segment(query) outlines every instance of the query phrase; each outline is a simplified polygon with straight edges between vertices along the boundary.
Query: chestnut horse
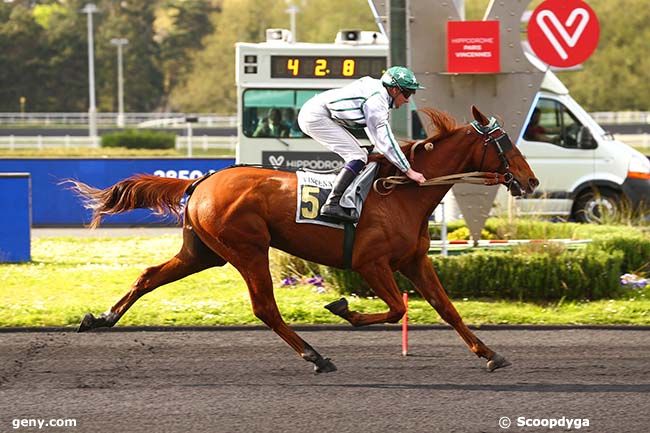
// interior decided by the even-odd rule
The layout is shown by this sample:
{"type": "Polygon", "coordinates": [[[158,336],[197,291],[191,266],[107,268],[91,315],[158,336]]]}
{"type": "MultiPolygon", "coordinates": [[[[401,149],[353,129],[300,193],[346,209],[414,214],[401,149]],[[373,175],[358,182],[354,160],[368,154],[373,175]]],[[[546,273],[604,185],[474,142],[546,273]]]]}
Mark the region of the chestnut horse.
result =
{"type": "MultiPolygon", "coordinates": [[[[284,322],[276,303],[269,266],[269,248],[273,247],[298,257],[328,266],[343,267],[343,230],[317,225],[296,223],[296,177],[294,173],[249,167],[234,167],[217,172],[197,185],[184,207],[183,244],[180,252],[166,262],[145,270],[122,299],[108,311],[96,317],[89,313],[83,319],[79,331],[102,327],[112,327],[140,297],[158,287],[206,269],[231,263],[241,274],[247,284],[254,314],[274,331],[304,359],[313,363],[316,372],[333,372],[337,369],[329,359],[323,357],[284,322]]],[[[406,312],[393,272],[399,271],[412,281],[418,291],[455,330],[476,355],[488,360],[487,367],[489,371],[510,365],[505,358],[489,348],[467,327],[448,297],[427,254],[430,246],[428,219],[451,185],[423,187],[410,183],[397,186],[389,196],[370,191],[358,223],[351,267],[362,276],[375,293],[389,306],[388,311],[380,313],[362,313],[349,310],[346,300],[342,299],[327,306],[329,310],[357,326],[399,321],[406,312]]],[[[422,146],[411,143],[404,147],[405,154],[411,155],[413,168],[429,178],[479,170],[500,173],[497,177],[515,195],[533,191],[538,182],[526,161],[494,118],[488,119],[473,106],[474,123],[458,127],[448,114],[429,109],[423,110],[437,130],[436,134],[419,143],[434,144],[422,146]]],[[[140,208],[149,208],[161,213],[180,215],[183,210],[181,201],[192,181],[138,174],[101,191],[77,181],[69,181],[93,211],[92,227],[96,227],[103,216],[140,208]]],[[[380,162],[380,176],[390,175],[395,168],[382,157],[373,157],[380,162]]]]}

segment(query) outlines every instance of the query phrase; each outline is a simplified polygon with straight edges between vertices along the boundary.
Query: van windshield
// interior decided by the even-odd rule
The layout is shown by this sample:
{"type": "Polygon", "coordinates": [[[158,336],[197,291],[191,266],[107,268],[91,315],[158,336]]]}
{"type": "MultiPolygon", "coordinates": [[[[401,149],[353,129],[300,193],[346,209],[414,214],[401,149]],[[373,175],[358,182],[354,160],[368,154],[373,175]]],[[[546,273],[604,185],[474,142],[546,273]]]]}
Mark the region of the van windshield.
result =
{"type": "Polygon", "coordinates": [[[609,135],[591,116],[588,112],[583,109],[569,94],[564,97],[568,99],[567,105],[572,112],[580,119],[584,119],[583,123],[592,131],[592,135],[596,136],[609,135]]]}
{"type": "MultiPolygon", "coordinates": [[[[580,139],[581,133],[585,126],[580,120],[588,120],[588,115],[584,111],[577,115],[560,101],[554,99],[542,97],[538,101],[532,113],[524,132],[523,138],[528,141],[537,142],[544,142],[567,148],[577,149],[583,146],[580,139]]],[[[573,101],[574,109],[579,106],[573,101]]]]}

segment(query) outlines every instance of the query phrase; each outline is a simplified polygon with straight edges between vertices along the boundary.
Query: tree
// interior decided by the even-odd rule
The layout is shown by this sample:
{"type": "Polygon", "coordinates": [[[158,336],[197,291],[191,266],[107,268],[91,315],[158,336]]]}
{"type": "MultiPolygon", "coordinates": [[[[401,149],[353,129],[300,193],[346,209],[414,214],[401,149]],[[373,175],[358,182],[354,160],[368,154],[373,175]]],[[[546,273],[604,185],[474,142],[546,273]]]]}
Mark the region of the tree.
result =
{"type": "MultiPolygon", "coordinates": [[[[227,0],[223,2],[222,13],[213,16],[216,31],[204,40],[205,48],[193,58],[194,69],[188,76],[187,82],[172,92],[172,106],[183,111],[211,111],[230,114],[236,111],[237,96],[235,82],[235,42],[261,42],[265,40],[265,29],[270,28],[289,28],[289,17],[286,12],[288,2],[281,0],[227,0]]],[[[337,31],[344,28],[371,30],[377,29],[373,16],[365,0],[331,0],[327,2],[311,0],[298,3],[300,10],[297,21],[297,32],[300,42],[333,42],[337,31]]]]}
{"type": "MultiPolygon", "coordinates": [[[[650,60],[647,55],[647,42],[650,37],[650,28],[646,25],[650,20],[650,11],[645,0],[625,0],[618,2],[603,0],[589,0],[588,4],[598,15],[601,30],[598,48],[584,64],[581,70],[557,73],[559,77],[569,89],[574,98],[588,111],[610,111],[631,110],[650,111],[650,85],[647,80],[650,60]]],[[[468,19],[482,19],[487,4],[486,0],[467,0],[466,5],[468,19]]],[[[533,11],[543,0],[532,0],[526,9],[533,11]]]]}
{"type": "Polygon", "coordinates": [[[32,16],[31,11],[27,2],[18,2],[14,4],[0,3],[0,58],[0,110],[7,111],[19,111],[20,107],[19,99],[24,96],[27,100],[28,108],[34,110],[44,109],[45,105],[41,103],[45,89],[34,84],[43,82],[45,51],[43,41],[45,37],[44,29],[36,23],[32,16]]]}
{"type": "MultiPolygon", "coordinates": [[[[84,111],[88,109],[88,75],[86,15],[80,12],[87,0],[52,1],[41,4],[26,0],[0,4],[0,53],[0,82],[0,109],[17,112],[19,96],[26,96],[28,111],[84,111]]],[[[125,104],[128,111],[149,111],[157,108],[163,91],[160,64],[160,50],[153,30],[155,3],[145,2],[121,2],[110,0],[97,1],[100,13],[94,15],[95,51],[95,63],[98,107],[100,111],[116,111],[116,60],[115,47],[110,44],[110,39],[117,36],[126,37],[130,40],[129,48],[125,53],[125,75],[128,81],[125,104]]]]}
{"type": "Polygon", "coordinates": [[[210,19],[210,15],[220,11],[220,2],[201,1],[165,0],[158,12],[158,18],[156,22],[157,34],[160,40],[162,68],[164,75],[164,95],[169,95],[178,84],[184,82],[187,75],[192,69],[192,56],[204,48],[202,41],[204,37],[214,31],[213,23],[210,19]]]}
{"type": "Polygon", "coordinates": [[[592,57],[585,62],[581,71],[560,73],[560,77],[570,90],[574,98],[589,111],[610,111],[631,110],[650,111],[650,84],[648,79],[650,67],[647,44],[650,39],[650,28],[647,24],[650,20],[650,11],[645,0],[625,0],[621,2],[612,2],[605,0],[592,0],[588,3],[594,10],[599,18],[601,29],[599,45],[592,57]]]}
{"type": "Polygon", "coordinates": [[[205,49],[193,56],[193,69],[186,82],[173,90],[171,99],[173,108],[185,111],[226,113],[230,114],[236,111],[237,97],[235,83],[235,42],[260,42],[265,40],[265,28],[284,26],[289,21],[285,12],[286,4],[283,0],[224,0],[221,14],[213,14],[211,18],[216,31],[204,39],[205,49]]]}
{"type": "MultiPolygon", "coordinates": [[[[232,113],[236,110],[235,65],[235,42],[263,42],[266,27],[289,28],[288,3],[296,4],[300,10],[297,16],[297,35],[300,42],[332,42],[338,30],[346,28],[373,30],[377,28],[366,0],[160,0],[150,1],[95,0],[101,13],[95,15],[95,57],[98,107],[100,111],[116,111],[117,82],[116,49],[110,42],[111,37],[124,37],[130,40],[124,51],[126,109],[130,112],[172,108],[178,110],[232,113]]],[[[88,80],[86,16],[80,11],[89,0],[15,0],[9,3],[0,0],[0,111],[18,111],[20,96],[27,97],[27,111],[86,111],[88,107],[88,80]]],[[[650,86],[647,79],[650,62],[646,46],[650,36],[650,9],[646,7],[646,0],[623,0],[619,2],[588,0],[600,19],[601,31],[599,47],[580,71],[559,74],[575,98],[590,111],[641,110],[650,111],[650,86]]],[[[465,0],[467,19],[482,19],[490,0],[465,0]]],[[[543,0],[532,0],[527,9],[535,8],[543,0]]]]}
{"type": "Polygon", "coordinates": [[[333,43],[338,31],[345,29],[356,29],[374,31],[379,31],[373,16],[367,0],[330,0],[326,2],[314,0],[305,0],[299,6],[300,10],[297,21],[297,33],[300,41],[308,42],[333,43]]]}
{"type": "Polygon", "coordinates": [[[77,0],[58,7],[48,7],[47,13],[42,13],[44,5],[36,6],[34,10],[36,19],[44,26],[45,36],[43,43],[45,49],[43,53],[44,73],[42,80],[38,81],[41,87],[46,90],[46,94],[39,101],[43,111],[87,111],[89,106],[88,97],[87,23],[86,16],[80,12],[84,2],[77,0]]]}
{"type": "Polygon", "coordinates": [[[103,111],[117,111],[117,62],[116,47],[109,42],[113,38],[125,38],[130,41],[124,48],[124,84],[125,110],[139,112],[153,111],[159,108],[163,92],[163,79],[160,56],[160,48],[155,39],[154,25],[155,17],[155,3],[147,2],[117,2],[105,0],[101,3],[102,15],[96,38],[96,49],[98,68],[99,107],[103,111]]]}

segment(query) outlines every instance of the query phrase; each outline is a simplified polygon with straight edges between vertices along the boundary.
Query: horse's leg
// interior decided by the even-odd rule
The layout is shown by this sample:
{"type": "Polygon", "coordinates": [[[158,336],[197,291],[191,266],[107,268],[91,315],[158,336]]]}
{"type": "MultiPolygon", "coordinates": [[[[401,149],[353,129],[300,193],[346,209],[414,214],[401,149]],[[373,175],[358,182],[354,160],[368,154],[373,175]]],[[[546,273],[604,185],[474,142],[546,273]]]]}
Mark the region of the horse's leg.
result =
{"type": "Polygon", "coordinates": [[[349,310],[347,300],[344,298],[324,306],[331,312],[347,320],[354,326],[362,326],[379,323],[396,323],[401,319],[405,312],[405,308],[399,288],[394,279],[393,273],[389,266],[375,263],[371,263],[358,270],[361,275],[373,290],[375,294],[381,298],[389,307],[389,311],[382,313],[362,313],[349,310]]]}
{"type": "Polygon", "coordinates": [[[488,359],[487,366],[488,370],[490,371],[511,365],[505,358],[488,348],[464,323],[461,317],[451,302],[441,283],[429,258],[425,255],[417,258],[399,270],[412,281],[420,294],[433,306],[443,319],[452,326],[475,354],[480,357],[488,359]]]}
{"type": "Polygon", "coordinates": [[[285,323],[279,311],[274,295],[272,278],[269,270],[268,243],[264,246],[264,241],[258,243],[239,243],[233,257],[227,256],[231,264],[237,268],[242,275],[248,287],[253,311],[256,316],[277,334],[304,359],[314,364],[314,372],[319,373],[336,371],[336,367],[328,358],[324,358],[298,335],[294,330],[285,323]]]}
{"type": "Polygon", "coordinates": [[[180,252],[176,256],[164,263],[147,269],[140,275],[131,288],[110,310],[96,317],[90,313],[85,315],[79,327],[78,333],[95,328],[114,326],[132,305],[142,296],[161,286],[214,266],[223,266],[226,262],[201,242],[191,230],[184,230],[184,242],[180,252]]]}

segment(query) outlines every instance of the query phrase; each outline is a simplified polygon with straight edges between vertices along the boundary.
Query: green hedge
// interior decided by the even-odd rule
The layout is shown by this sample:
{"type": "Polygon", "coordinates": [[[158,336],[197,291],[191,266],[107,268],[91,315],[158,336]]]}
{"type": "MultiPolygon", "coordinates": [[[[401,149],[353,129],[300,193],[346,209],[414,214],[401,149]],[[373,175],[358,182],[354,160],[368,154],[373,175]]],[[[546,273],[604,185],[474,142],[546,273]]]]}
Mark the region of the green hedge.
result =
{"type": "Polygon", "coordinates": [[[619,251],[623,252],[624,256],[621,269],[622,273],[648,273],[650,270],[650,239],[646,237],[632,237],[616,235],[597,237],[589,246],[587,250],[596,251],[607,251],[605,252],[619,251]]]}
{"type": "MultiPolygon", "coordinates": [[[[505,218],[489,218],[486,222],[483,232],[483,239],[592,239],[597,237],[608,236],[639,237],[645,233],[647,238],[650,233],[650,228],[625,225],[606,225],[571,223],[559,223],[527,218],[519,218],[509,221],[505,218]]],[[[463,219],[448,223],[448,235],[454,234],[453,238],[460,238],[469,239],[469,232],[463,219]]],[[[440,225],[430,225],[429,230],[432,239],[440,239],[440,225]]]]}
{"type": "Polygon", "coordinates": [[[174,133],[147,130],[127,129],[126,130],[102,135],[101,142],[102,147],[120,147],[129,148],[152,149],[174,149],[176,137],[174,133]]]}
{"type": "MultiPolygon", "coordinates": [[[[650,274],[650,238],[644,228],[625,226],[604,226],[580,224],[562,224],[525,220],[511,224],[502,219],[491,219],[486,226],[491,233],[503,233],[508,230],[519,238],[526,238],[525,233],[534,238],[581,238],[594,240],[585,248],[570,252],[562,244],[548,243],[533,243],[515,247],[510,251],[488,251],[482,250],[451,257],[431,256],[432,261],[445,288],[452,298],[478,298],[507,299],[524,301],[591,300],[620,297],[626,293],[626,289],[621,288],[619,278],[624,273],[650,274]]],[[[314,264],[289,256],[274,259],[272,268],[276,280],[289,276],[310,276],[316,274],[322,275],[327,283],[342,294],[355,294],[361,296],[370,296],[374,295],[358,274],[314,264]]],[[[399,274],[395,276],[402,291],[413,291],[411,283],[399,274]]],[[[458,223],[453,229],[462,231],[463,225],[458,223]]]]}
{"type": "MultiPolygon", "coordinates": [[[[484,251],[445,258],[438,256],[431,257],[439,277],[448,294],[453,298],[475,298],[506,299],[522,301],[549,301],[562,299],[573,300],[591,300],[618,297],[622,292],[619,282],[620,271],[624,255],[621,251],[608,252],[583,250],[578,252],[569,252],[558,255],[541,253],[523,255],[504,252],[488,252],[484,251]]],[[[373,296],[372,292],[358,274],[354,272],[328,268],[326,280],[342,294],[355,294],[359,296],[373,296]]],[[[396,274],[397,283],[403,291],[413,290],[412,284],[400,274],[396,274]]]]}

